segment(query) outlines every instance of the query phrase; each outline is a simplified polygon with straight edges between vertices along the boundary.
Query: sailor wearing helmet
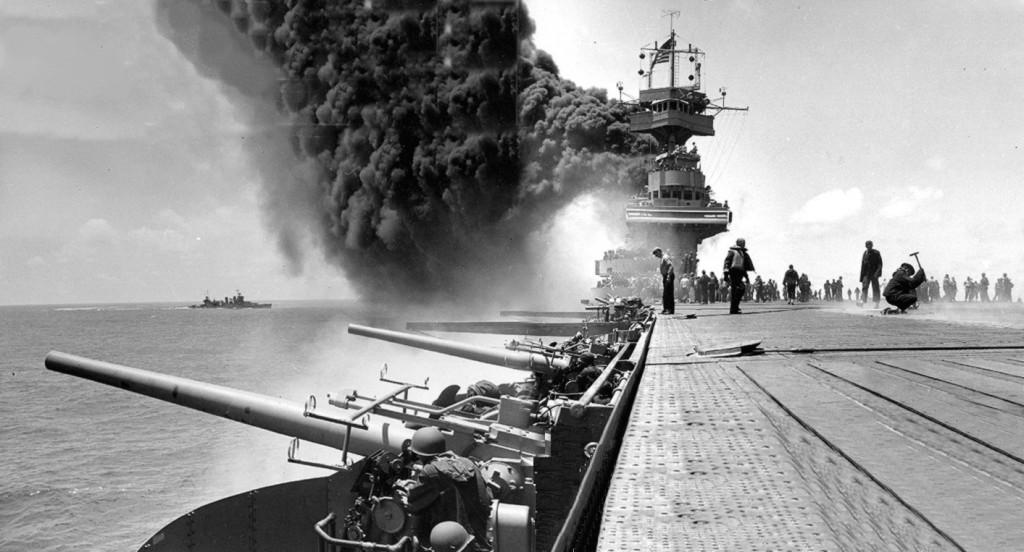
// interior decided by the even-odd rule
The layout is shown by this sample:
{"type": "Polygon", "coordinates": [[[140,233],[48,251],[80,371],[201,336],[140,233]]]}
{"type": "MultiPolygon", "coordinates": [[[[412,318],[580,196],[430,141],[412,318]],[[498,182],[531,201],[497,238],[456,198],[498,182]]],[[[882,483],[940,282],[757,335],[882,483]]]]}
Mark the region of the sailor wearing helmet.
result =
{"type": "Polygon", "coordinates": [[[475,462],[448,450],[444,434],[435,427],[423,427],[414,433],[408,448],[422,464],[418,471],[418,485],[409,490],[409,510],[414,516],[416,526],[422,540],[426,542],[426,532],[443,521],[455,521],[465,527],[474,537],[473,550],[488,550],[486,534],[491,505],[490,491],[475,462]]]}

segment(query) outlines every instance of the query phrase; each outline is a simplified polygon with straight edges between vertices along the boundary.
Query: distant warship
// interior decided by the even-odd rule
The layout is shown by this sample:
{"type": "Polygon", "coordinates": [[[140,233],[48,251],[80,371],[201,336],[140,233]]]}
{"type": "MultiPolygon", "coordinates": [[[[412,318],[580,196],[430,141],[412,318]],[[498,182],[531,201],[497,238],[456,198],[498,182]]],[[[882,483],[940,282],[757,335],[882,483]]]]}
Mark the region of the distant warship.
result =
{"type": "Polygon", "coordinates": [[[247,301],[237,289],[234,297],[226,297],[222,299],[211,299],[208,294],[204,298],[202,303],[198,304],[190,305],[189,308],[217,309],[268,309],[273,305],[270,303],[259,303],[247,301]]]}

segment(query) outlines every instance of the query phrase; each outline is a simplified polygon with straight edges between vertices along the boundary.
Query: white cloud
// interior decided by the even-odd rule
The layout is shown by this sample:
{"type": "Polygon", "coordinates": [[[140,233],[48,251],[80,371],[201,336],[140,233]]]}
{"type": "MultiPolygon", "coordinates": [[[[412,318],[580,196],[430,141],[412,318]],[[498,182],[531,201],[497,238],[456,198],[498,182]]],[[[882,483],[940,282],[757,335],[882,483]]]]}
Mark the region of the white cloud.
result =
{"type": "Polygon", "coordinates": [[[16,98],[11,95],[2,95],[0,99],[0,104],[5,105],[5,116],[0,124],[0,131],[27,136],[37,136],[41,135],[67,139],[98,140],[138,139],[144,136],[144,127],[124,117],[114,117],[97,109],[90,109],[51,99],[39,100],[31,98],[16,98]]]}
{"type": "Polygon", "coordinates": [[[106,255],[120,246],[120,239],[114,227],[105,219],[95,218],[87,221],[79,227],[74,235],[56,254],[57,261],[61,263],[91,261],[100,253],[106,255]]]}
{"type": "Polygon", "coordinates": [[[152,252],[160,252],[180,254],[184,254],[195,248],[197,243],[195,239],[190,239],[177,230],[166,228],[159,228],[141,227],[131,231],[127,234],[132,246],[138,247],[142,250],[152,252]]]}
{"type": "Polygon", "coordinates": [[[925,163],[928,168],[937,171],[942,171],[946,168],[947,164],[945,158],[935,156],[927,159],[925,163]]]}
{"type": "Polygon", "coordinates": [[[87,220],[79,229],[77,239],[86,243],[96,243],[100,244],[116,242],[117,234],[113,227],[107,220],[98,218],[87,220]]]}
{"type": "Polygon", "coordinates": [[[859,212],[863,205],[863,192],[858,188],[852,188],[847,190],[835,189],[824,192],[810,199],[790,217],[792,223],[812,224],[835,223],[850,217],[859,212]]]}
{"type": "Polygon", "coordinates": [[[187,141],[198,141],[213,133],[236,136],[249,131],[240,119],[242,108],[213,80],[201,77],[191,62],[165,38],[154,22],[149,3],[121,0],[111,9],[80,8],[86,1],[40,2],[17,0],[11,5],[5,0],[0,8],[0,69],[4,70],[0,85],[0,131],[27,136],[102,141],[125,139],[155,142],[171,134],[187,141]],[[4,22],[5,9],[25,16],[4,22]]]}
{"type": "Polygon", "coordinates": [[[165,208],[160,210],[154,218],[154,221],[179,229],[184,229],[188,228],[188,224],[184,217],[183,217],[174,210],[169,208],[165,208]]]}
{"type": "Polygon", "coordinates": [[[942,189],[931,187],[927,187],[909,186],[904,193],[897,194],[886,203],[879,211],[881,215],[886,218],[899,218],[910,214],[920,209],[927,207],[929,202],[940,199],[945,195],[942,189]]]}
{"type": "Polygon", "coordinates": [[[89,2],[80,0],[56,2],[41,2],[37,0],[5,0],[0,6],[0,17],[5,18],[46,19],[66,19],[92,16],[94,17],[101,13],[104,2],[95,1],[89,2]]]}

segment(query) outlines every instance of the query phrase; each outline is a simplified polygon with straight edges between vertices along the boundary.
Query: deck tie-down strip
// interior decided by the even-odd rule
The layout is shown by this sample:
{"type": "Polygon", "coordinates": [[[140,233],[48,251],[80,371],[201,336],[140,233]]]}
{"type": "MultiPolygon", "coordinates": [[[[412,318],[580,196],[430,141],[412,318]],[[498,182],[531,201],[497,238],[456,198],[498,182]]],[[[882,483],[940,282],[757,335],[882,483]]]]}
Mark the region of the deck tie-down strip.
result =
{"type": "Polygon", "coordinates": [[[648,366],[687,364],[693,362],[703,362],[724,356],[749,357],[758,357],[766,355],[795,354],[863,353],[884,353],[944,351],[954,352],[971,351],[977,352],[1015,350],[1024,351],[1024,345],[989,345],[969,346],[958,345],[954,346],[861,347],[801,348],[758,348],[742,352],[748,354],[716,355],[701,355],[698,351],[690,352],[678,358],[665,356],[649,359],[647,363],[648,366]]]}
{"type": "MultiPolygon", "coordinates": [[[[910,549],[958,549],[958,545],[879,485],[776,405],[761,391],[740,374],[738,367],[788,363],[784,353],[1010,350],[1024,349],[1021,345],[899,347],[858,347],[807,349],[774,349],[775,355],[751,360],[711,361],[679,354],[688,340],[674,324],[659,324],[648,360],[647,370],[627,430],[606,505],[599,550],[804,550],[883,549],[890,545],[910,549]]],[[[816,389],[800,388],[791,400],[806,400],[816,389]]]]}
{"type": "Polygon", "coordinates": [[[800,478],[785,455],[765,418],[721,370],[714,364],[685,370],[647,371],[626,432],[606,504],[598,550],[762,550],[775,549],[824,550],[837,549],[823,518],[817,512],[800,478]]]}

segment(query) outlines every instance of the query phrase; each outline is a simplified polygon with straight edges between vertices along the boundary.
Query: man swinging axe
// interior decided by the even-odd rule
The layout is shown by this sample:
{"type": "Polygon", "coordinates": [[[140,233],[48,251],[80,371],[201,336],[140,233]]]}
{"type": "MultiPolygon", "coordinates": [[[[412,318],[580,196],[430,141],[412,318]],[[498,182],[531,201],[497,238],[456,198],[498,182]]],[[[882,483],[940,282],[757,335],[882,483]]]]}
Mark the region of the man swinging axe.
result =
{"type": "Polygon", "coordinates": [[[906,310],[917,302],[917,296],[914,290],[925,281],[926,276],[918,258],[919,252],[914,252],[909,255],[914,257],[918,265],[917,271],[908,263],[902,263],[894,273],[884,290],[883,295],[888,303],[897,308],[887,308],[883,310],[883,314],[904,314],[906,310]]]}

